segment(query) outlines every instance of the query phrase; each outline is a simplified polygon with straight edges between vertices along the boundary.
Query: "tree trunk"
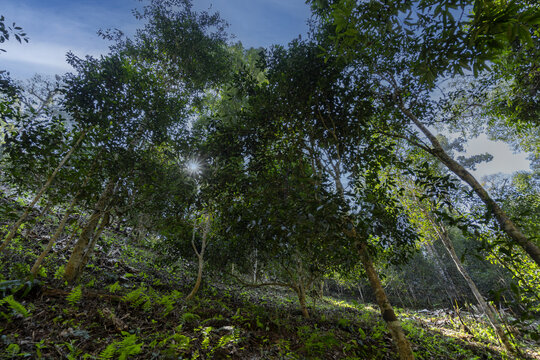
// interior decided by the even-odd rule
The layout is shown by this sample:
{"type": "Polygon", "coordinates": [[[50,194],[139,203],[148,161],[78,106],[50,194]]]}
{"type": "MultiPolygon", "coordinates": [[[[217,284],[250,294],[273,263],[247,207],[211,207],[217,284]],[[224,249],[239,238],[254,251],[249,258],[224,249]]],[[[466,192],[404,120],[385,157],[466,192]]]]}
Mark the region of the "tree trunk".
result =
{"type": "Polygon", "coordinates": [[[198,259],[198,272],[196,282],[194,287],[191,291],[186,298],[186,300],[192,299],[197,292],[201,284],[204,264],[204,252],[205,250],[207,237],[210,229],[210,217],[211,216],[207,215],[205,221],[205,227],[203,231],[202,242],[200,251],[198,251],[195,245],[194,238],[195,240],[195,226],[193,230],[192,245],[194,249],[198,259]]]}
{"type": "Polygon", "coordinates": [[[301,281],[300,282],[296,287],[296,290],[299,301],[301,308],[302,314],[304,318],[309,319],[310,317],[308,310],[307,311],[306,298],[305,288],[303,285],[301,281]]]}
{"type": "MultiPolygon", "coordinates": [[[[53,235],[49,240],[47,246],[40,255],[32,267],[31,272],[34,277],[36,276],[40,266],[44,259],[49,253],[56,242],[61,235],[65,227],[65,226],[82,190],[79,190],[72,200],[69,206],[60,222],[56,231],[53,235]]],[[[90,179],[91,171],[86,177],[84,181],[81,186],[81,189],[84,188],[90,179]]]]}
{"type": "Polygon", "coordinates": [[[514,354],[516,352],[509,339],[497,318],[495,309],[490,304],[486,302],[473,280],[465,269],[456,253],[451,240],[449,237],[444,225],[439,225],[436,230],[440,239],[453,261],[456,267],[467,283],[482,310],[487,316],[492,326],[498,335],[501,342],[507,351],[514,354]]]}
{"type": "Polygon", "coordinates": [[[26,208],[24,212],[13,226],[0,247],[0,252],[2,252],[9,243],[15,236],[18,230],[34,206],[49,187],[57,174],[66,162],[71,156],[75,150],[82,141],[87,133],[88,129],[82,132],[76,142],[69,151],[64,157],[45,183],[39,191],[35,196],[30,204],[26,208]]]}
{"type": "Polygon", "coordinates": [[[255,259],[253,271],[253,282],[256,283],[257,283],[257,279],[258,263],[258,253],[256,248],[255,251],[255,255],[254,253],[255,259]]]}
{"type": "Polygon", "coordinates": [[[50,238],[48,243],[46,247],[35,262],[31,270],[31,274],[35,277],[42,263],[45,258],[49,253],[56,242],[63,232],[64,228],[69,217],[77,200],[75,196],[65,213],[58,226],[54,234],[50,238]]]}
{"type": "Polygon", "coordinates": [[[365,302],[362,290],[360,284],[357,284],[357,288],[359,293],[361,302],[364,303],[365,303],[365,302]]]}
{"type": "Polygon", "coordinates": [[[503,231],[517,244],[522,247],[529,256],[540,266],[540,248],[523,234],[501,208],[490,196],[484,188],[476,179],[476,178],[461,165],[447,154],[437,139],[420,121],[413,113],[402,104],[399,105],[403,112],[420,130],[429,140],[433,147],[429,152],[439,159],[451,171],[468,184],[479,197],[486,205],[488,210],[491,211],[503,231]]]}
{"type": "Polygon", "coordinates": [[[27,228],[22,236],[27,237],[32,234],[35,230],[38,224],[38,221],[44,217],[49,211],[52,207],[53,205],[52,201],[48,201],[46,205],[42,210],[34,221],[31,227],[27,228]]]}
{"type": "Polygon", "coordinates": [[[64,279],[70,283],[71,283],[77,280],[80,274],[80,268],[84,255],[85,251],[100,220],[104,213],[104,211],[114,191],[114,181],[109,180],[105,188],[96,204],[94,211],[90,217],[77,242],[66,266],[64,275],[64,279]]]}
{"type": "Polygon", "coordinates": [[[375,296],[381,312],[382,316],[397,347],[398,353],[401,360],[408,360],[415,359],[409,342],[407,339],[399,321],[396,316],[384,290],[381,282],[368,253],[366,245],[361,242],[358,245],[358,249],[361,261],[366,272],[371,285],[375,293],[375,296]]]}
{"type": "MultiPolygon", "coordinates": [[[[360,240],[357,244],[360,258],[374,292],[384,320],[385,321],[393,339],[396,344],[399,355],[401,360],[410,360],[414,358],[411,346],[404,333],[400,323],[395,314],[383,288],[380,280],[367,251],[366,245],[360,240]]],[[[333,176],[337,191],[342,199],[345,200],[344,187],[342,183],[340,174],[341,158],[339,154],[339,147],[336,147],[338,158],[336,162],[331,164],[334,171],[333,176]]],[[[358,238],[353,226],[353,231],[352,235],[356,238],[358,238]]],[[[336,140],[337,140],[335,132],[331,132],[336,140]]]]}
{"type": "Polygon", "coordinates": [[[88,262],[90,256],[94,253],[95,246],[101,235],[103,231],[110,223],[110,212],[107,211],[103,216],[97,230],[93,236],[87,248],[83,257],[79,268],[79,272],[83,272],[82,271],[88,262]]]}
{"type": "Polygon", "coordinates": [[[440,276],[443,280],[445,284],[449,284],[447,288],[445,285],[444,289],[449,301],[450,307],[454,302],[454,298],[458,298],[458,290],[449,274],[446,271],[444,265],[439,258],[437,251],[433,245],[434,244],[427,243],[425,246],[427,252],[431,257],[440,276]],[[455,295],[453,296],[451,295],[451,291],[455,295]],[[448,289],[449,286],[450,292],[448,289]]]}

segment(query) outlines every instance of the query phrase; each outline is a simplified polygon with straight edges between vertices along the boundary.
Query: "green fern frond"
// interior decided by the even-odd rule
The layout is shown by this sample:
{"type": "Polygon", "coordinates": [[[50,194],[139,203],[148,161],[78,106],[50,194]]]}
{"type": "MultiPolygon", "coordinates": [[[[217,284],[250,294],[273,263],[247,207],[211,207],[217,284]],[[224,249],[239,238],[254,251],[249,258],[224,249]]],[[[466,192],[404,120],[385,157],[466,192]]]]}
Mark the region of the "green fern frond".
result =
{"type": "Polygon", "coordinates": [[[66,300],[70,303],[71,306],[75,306],[81,300],[82,296],[82,288],[80,284],[79,286],[75,287],[67,296],[66,300]]]}
{"type": "Polygon", "coordinates": [[[109,345],[99,354],[99,358],[103,360],[108,360],[113,358],[116,352],[116,343],[113,343],[109,345]]]}
{"type": "Polygon", "coordinates": [[[0,301],[0,304],[5,303],[7,303],[12,310],[17,313],[23,316],[24,317],[29,317],[30,315],[29,311],[25,308],[25,306],[14,299],[13,295],[11,295],[6,297],[0,301]]]}

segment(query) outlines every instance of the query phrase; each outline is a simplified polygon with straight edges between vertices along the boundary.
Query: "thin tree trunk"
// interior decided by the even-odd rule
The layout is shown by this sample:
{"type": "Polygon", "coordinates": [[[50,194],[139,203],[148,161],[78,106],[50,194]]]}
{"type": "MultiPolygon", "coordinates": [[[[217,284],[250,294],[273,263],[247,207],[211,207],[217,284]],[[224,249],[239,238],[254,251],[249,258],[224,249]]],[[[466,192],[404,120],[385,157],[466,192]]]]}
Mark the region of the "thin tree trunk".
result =
{"type": "Polygon", "coordinates": [[[93,253],[95,249],[95,246],[101,235],[103,231],[110,223],[110,212],[107,211],[103,216],[100,223],[98,228],[92,238],[87,248],[80,264],[78,272],[81,273],[84,268],[88,262],[89,258],[93,253]]]}
{"type": "Polygon", "coordinates": [[[35,231],[37,225],[39,220],[43,218],[49,211],[52,207],[53,206],[53,202],[52,201],[48,201],[46,205],[42,210],[34,221],[31,227],[26,229],[23,235],[25,237],[27,237],[35,231]]]}
{"type": "Polygon", "coordinates": [[[512,221],[509,217],[491,197],[481,184],[477,180],[476,178],[461,165],[447,154],[436,137],[420,121],[414,114],[400,102],[400,108],[403,112],[420,130],[429,140],[434,147],[428,151],[440,160],[451,171],[469,185],[478,196],[486,205],[488,210],[491,211],[503,231],[516,243],[523,248],[528,255],[540,266],[540,248],[525,236],[512,221]]]}
{"type": "Polygon", "coordinates": [[[361,242],[358,245],[358,249],[361,261],[366,272],[371,285],[374,291],[377,302],[380,308],[381,314],[397,347],[398,353],[401,360],[408,360],[415,359],[409,342],[407,339],[399,321],[396,316],[392,307],[382,286],[382,284],[368,253],[366,245],[361,242]]]}
{"type": "Polygon", "coordinates": [[[83,230],[73,250],[65,269],[64,278],[67,281],[71,283],[75,281],[79,277],[80,273],[79,271],[85,251],[100,220],[104,213],[104,211],[114,191],[114,181],[109,180],[105,188],[96,204],[94,211],[83,230]]]}
{"type": "Polygon", "coordinates": [[[257,270],[258,264],[258,253],[256,248],[255,250],[255,255],[254,253],[255,259],[253,273],[253,282],[256,283],[257,283],[257,274],[258,268],[257,270]]]}
{"type": "Polygon", "coordinates": [[[413,304],[411,300],[409,300],[412,306],[416,305],[418,304],[418,300],[410,283],[409,283],[407,287],[407,289],[411,297],[414,301],[414,305],[413,304]]]}
{"type": "MultiPolygon", "coordinates": [[[[65,226],[82,190],[79,190],[72,200],[58,226],[56,231],[51,238],[50,238],[46,248],[42,252],[34,264],[31,270],[32,275],[35,277],[44,259],[49,253],[56,242],[61,235],[65,227],[65,226]]],[[[80,188],[84,188],[90,179],[91,171],[86,177],[80,188]]]]}
{"type": "Polygon", "coordinates": [[[80,135],[76,142],[69,151],[64,157],[45,183],[39,191],[35,196],[30,204],[26,208],[24,212],[13,226],[0,247],[0,253],[6,248],[9,243],[15,236],[18,230],[34,206],[49,187],[59,171],[71,156],[75,150],[82,141],[87,133],[88,129],[85,129],[80,135]]]}
{"type": "Polygon", "coordinates": [[[192,299],[199,289],[202,281],[202,277],[204,264],[204,253],[206,245],[207,238],[210,228],[210,217],[211,216],[207,215],[205,221],[205,227],[203,231],[202,242],[200,251],[197,250],[194,240],[195,236],[195,228],[194,226],[192,241],[192,245],[198,259],[198,272],[196,282],[192,290],[185,299],[188,300],[192,299]]]}
{"type": "Polygon", "coordinates": [[[296,288],[297,290],[297,294],[301,308],[302,313],[304,317],[304,318],[309,319],[310,317],[309,313],[307,309],[306,300],[306,296],[305,289],[302,283],[302,281],[301,280],[296,288]]]}
{"type": "Polygon", "coordinates": [[[357,286],[360,297],[362,303],[366,303],[365,302],[362,290],[360,285],[358,283],[357,286]]]}
{"type": "Polygon", "coordinates": [[[487,316],[492,326],[498,335],[501,342],[508,352],[512,353],[516,352],[509,339],[497,318],[495,309],[488,303],[487,303],[477,287],[475,283],[463,266],[455,251],[453,244],[446,230],[443,225],[439,225],[436,230],[440,239],[453,261],[456,267],[467,283],[482,310],[487,316]]]}
{"type": "Polygon", "coordinates": [[[35,262],[31,270],[31,274],[35,277],[42,263],[46,256],[47,256],[58,239],[63,232],[63,231],[75,204],[78,197],[74,197],[59,224],[54,234],[50,238],[48,243],[46,247],[35,262]]]}
{"type": "MultiPolygon", "coordinates": [[[[386,323],[388,328],[395,343],[401,360],[410,360],[414,358],[411,346],[404,333],[400,323],[396,316],[383,288],[381,282],[370,258],[365,245],[360,239],[358,244],[358,249],[361,261],[367,274],[371,285],[375,293],[383,318],[386,323]]],[[[342,199],[345,200],[344,187],[341,181],[341,157],[338,145],[336,151],[338,159],[334,162],[330,160],[331,166],[334,171],[332,175],[334,179],[335,186],[342,199]]],[[[336,133],[324,125],[333,136],[337,143],[339,142],[336,133]]],[[[324,166],[319,162],[320,171],[324,171],[324,166]]],[[[353,237],[357,236],[353,229],[353,237]]],[[[332,156],[328,156],[329,160],[332,156]]]]}
{"type": "Polygon", "coordinates": [[[457,288],[449,275],[445,270],[444,265],[439,258],[437,251],[433,245],[434,244],[427,243],[425,246],[427,252],[431,257],[437,269],[440,276],[443,280],[446,285],[447,283],[454,295],[453,298],[451,294],[446,286],[444,288],[445,293],[446,293],[450,303],[450,306],[452,306],[454,299],[458,297],[458,293],[457,288]]]}

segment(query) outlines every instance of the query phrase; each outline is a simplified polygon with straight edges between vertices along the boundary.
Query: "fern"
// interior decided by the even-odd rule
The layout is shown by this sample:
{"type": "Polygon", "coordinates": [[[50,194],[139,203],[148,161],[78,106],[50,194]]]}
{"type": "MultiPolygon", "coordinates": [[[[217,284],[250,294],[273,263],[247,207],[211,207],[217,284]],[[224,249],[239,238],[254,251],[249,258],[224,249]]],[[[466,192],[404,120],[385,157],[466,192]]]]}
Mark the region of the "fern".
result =
{"type": "Polygon", "coordinates": [[[137,338],[136,334],[130,334],[126,332],[122,332],[124,338],[118,345],[117,350],[119,354],[119,360],[126,360],[130,355],[134,355],[139,354],[142,350],[143,343],[136,344],[137,338]]]}
{"type": "Polygon", "coordinates": [[[71,306],[75,306],[78,302],[79,303],[82,297],[82,289],[80,284],[79,286],[75,287],[67,296],[66,300],[70,303],[71,306]]]}
{"type": "Polygon", "coordinates": [[[63,278],[65,271],[65,267],[66,266],[62,265],[58,267],[54,274],[54,279],[59,280],[61,280],[63,278]]]}
{"type": "Polygon", "coordinates": [[[200,319],[200,317],[199,315],[187,312],[183,314],[182,314],[181,318],[183,323],[191,323],[195,322],[200,319]]]}
{"type": "Polygon", "coordinates": [[[99,358],[105,360],[112,359],[116,352],[116,343],[113,343],[109,345],[99,354],[99,358]]]}
{"type": "Polygon", "coordinates": [[[139,302],[141,297],[143,296],[143,292],[147,290],[146,289],[145,287],[140,287],[126,294],[123,298],[124,301],[127,302],[131,303],[135,303],[139,302]]]}
{"type": "Polygon", "coordinates": [[[145,287],[140,287],[130,292],[123,297],[123,301],[131,303],[135,307],[140,307],[146,311],[150,310],[152,305],[151,298],[146,294],[147,288],[145,287]]]}
{"type": "Polygon", "coordinates": [[[162,313],[163,316],[167,316],[174,308],[175,302],[172,298],[172,294],[171,296],[164,296],[160,299],[159,299],[158,303],[163,306],[164,309],[162,313]]]}
{"type": "Polygon", "coordinates": [[[14,299],[13,295],[10,295],[0,300],[0,305],[7,303],[12,310],[16,313],[20,314],[24,317],[29,317],[30,315],[29,311],[25,308],[26,307],[14,299]]]}
{"type": "Polygon", "coordinates": [[[116,293],[121,287],[118,281],[113,284],[112,284],[107,287],[110,292],[112,293],[116,293]]]}
{"type": "Polygon", "coordinates": [[[121,341],[114,342],[106,347],[99,355],[99,359],[105,360],[112,359],[116,355],[118,355],[118,360],[126,360],[130,356],[139,354],[142,350],[143,343],[137,343],[137,338],[136,334],[130,334],[127,332],[122,332],[124,339],[121,341]]]}

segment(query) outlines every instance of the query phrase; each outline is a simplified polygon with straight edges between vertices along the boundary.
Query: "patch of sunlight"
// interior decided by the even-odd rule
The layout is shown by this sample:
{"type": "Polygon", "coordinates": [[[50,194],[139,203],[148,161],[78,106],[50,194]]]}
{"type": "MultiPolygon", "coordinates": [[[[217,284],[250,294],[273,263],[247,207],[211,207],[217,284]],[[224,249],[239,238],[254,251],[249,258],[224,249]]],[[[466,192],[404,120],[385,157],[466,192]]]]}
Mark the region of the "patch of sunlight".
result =
{"type": "Polygon", "coordinates": [[[347,308],[356,309],[356,308],[354,305],[350,304],[345,301],[341,300],[339,301],[332,298],[326,297],[324,297],[324,300],[328,301],[330,303],[335,306],[343,308],[347,308]]]}
{"type": "Polygon", "coordinates": [[[362,311],[366,310],[370,312],[376,312],[377,314],[377,310],[372,307],[371,305],[355,303],[350,303],[344,300],[337,300],[333,298],[324,296],[323,299],[327,302],[334,306],[341,308],[346,308],[351,309],[362,310],[362,311]]]}

